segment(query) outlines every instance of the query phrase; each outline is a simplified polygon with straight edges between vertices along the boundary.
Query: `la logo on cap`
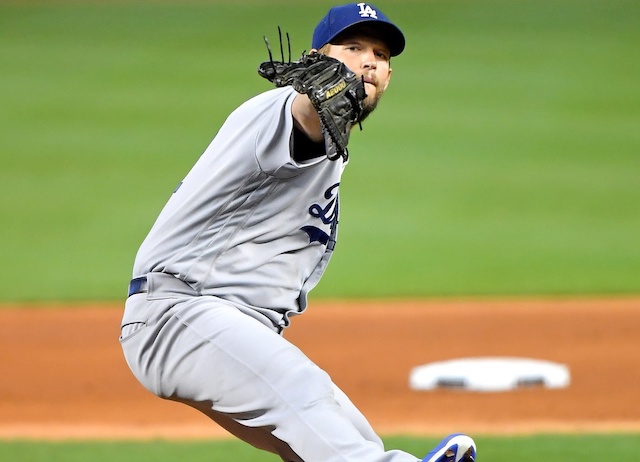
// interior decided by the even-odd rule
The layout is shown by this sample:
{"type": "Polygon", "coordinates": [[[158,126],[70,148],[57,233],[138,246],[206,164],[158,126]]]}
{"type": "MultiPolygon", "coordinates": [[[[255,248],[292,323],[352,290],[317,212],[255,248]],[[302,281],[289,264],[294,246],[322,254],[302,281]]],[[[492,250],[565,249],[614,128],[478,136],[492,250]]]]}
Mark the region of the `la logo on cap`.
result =
{"type": "Polygon", "coordinates": [[[378,19],[377,16],[377,12],[367,4],[363,2],[364,3],[358,3],[357,5],[360,9],[359,13],[361,17],[365,18],[369,18],[378,19]]]}

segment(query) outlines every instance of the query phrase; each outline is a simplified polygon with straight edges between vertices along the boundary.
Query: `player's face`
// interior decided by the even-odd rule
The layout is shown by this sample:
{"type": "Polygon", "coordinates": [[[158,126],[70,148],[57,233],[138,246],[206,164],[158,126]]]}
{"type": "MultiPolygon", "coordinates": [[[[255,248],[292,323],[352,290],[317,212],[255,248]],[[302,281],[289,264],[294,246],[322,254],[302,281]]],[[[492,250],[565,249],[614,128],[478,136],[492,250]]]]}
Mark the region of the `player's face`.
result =
{"type": "Polygon", "coordinates": [[[366,35],[354,35],[343,38],[328,47],[325,54],[341,61],[360,78],[364,76],[365,88],[367,96],[364,102],[365,116],[372,112],[389,84],[392,70],[390,66],[390,52],[388,46],[380,40],[366,35]]]}

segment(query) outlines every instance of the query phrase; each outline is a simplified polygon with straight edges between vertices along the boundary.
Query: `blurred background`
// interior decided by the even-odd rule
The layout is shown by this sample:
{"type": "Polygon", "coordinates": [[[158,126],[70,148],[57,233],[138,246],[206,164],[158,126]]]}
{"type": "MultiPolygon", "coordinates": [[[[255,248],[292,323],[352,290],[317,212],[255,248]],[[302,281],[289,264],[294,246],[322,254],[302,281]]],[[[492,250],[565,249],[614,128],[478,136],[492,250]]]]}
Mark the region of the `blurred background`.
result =
{"type": "MultiPolygon", "coordinates": [[[[340,242],[327,274],[314,293],[315,297],[357,298],[537,294],[627,294],[640,292],[640,57],[640,3],[622,0],[430,0],[426,1],[382,0],[374,3],[406,32],[407,51],[392,61],[393,81],[378,111],[351,137],[351,160],[343,178],[340,242]]],[[[3,1],[0,5],[0,246],[3,301],[123,300],[136,250],[171,193],[235,107],[271,86],[257,75],[257,65],[267,57],[263,34],[276,41],[278,25],[290,33],[294,55],[309,49],[312,29],[333,3],[324,1],[3,1]]]]}

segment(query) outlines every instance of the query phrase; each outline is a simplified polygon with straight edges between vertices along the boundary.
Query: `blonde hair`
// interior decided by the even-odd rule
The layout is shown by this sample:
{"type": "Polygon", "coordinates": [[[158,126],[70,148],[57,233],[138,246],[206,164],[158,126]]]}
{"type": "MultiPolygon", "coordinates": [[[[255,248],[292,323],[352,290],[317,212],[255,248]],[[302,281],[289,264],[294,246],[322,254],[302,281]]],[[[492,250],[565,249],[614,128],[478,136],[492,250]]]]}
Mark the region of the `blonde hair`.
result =
{"type": "Polygon", "coordinates": [[[324,45],[318,50],[319,53],[326,54],[329,52],[331,45],[332,44],[328,43],[324,45]]]}

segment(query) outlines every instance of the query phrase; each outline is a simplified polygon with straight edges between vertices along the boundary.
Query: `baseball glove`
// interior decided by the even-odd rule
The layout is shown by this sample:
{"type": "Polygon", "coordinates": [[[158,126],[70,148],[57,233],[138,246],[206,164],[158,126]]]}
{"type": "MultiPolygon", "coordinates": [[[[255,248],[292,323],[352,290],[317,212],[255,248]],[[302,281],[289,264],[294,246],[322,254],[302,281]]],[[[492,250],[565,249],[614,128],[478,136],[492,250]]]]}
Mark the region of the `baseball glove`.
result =
{"type": "Polygon", "coordinates": [[[340,61],[320,53],[303,54],[301,58],[292,62],[289,39],[289,60],[285,63],[281,34],[280,35],[280,47],[283,61],[274,61],[268,41],[264,37],[269,53],[269,61],[262,62],[258,69],[259,75],[273,83],[278,87],[291,86],[299,93],[307,95],[318,113],[323,129],[329,136],[330,141],[335,147],[335,154],[328,154],[329,160],[335,160],[341,157],[346,161],[348,157],[347,146],[351,129],[354,123],[360,124],[363,110],[362,102],[366,96],[364,82],[360,79],[340,61]]]}

